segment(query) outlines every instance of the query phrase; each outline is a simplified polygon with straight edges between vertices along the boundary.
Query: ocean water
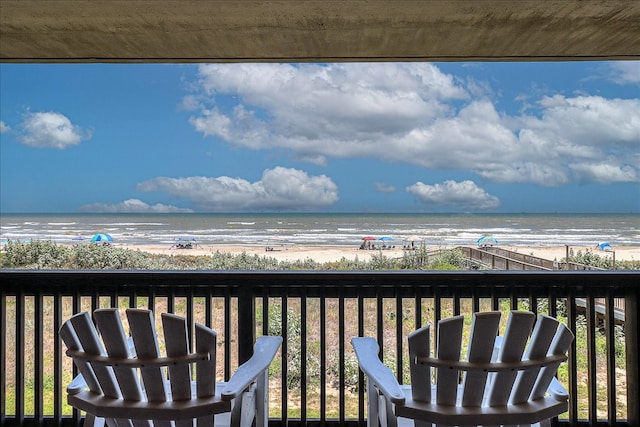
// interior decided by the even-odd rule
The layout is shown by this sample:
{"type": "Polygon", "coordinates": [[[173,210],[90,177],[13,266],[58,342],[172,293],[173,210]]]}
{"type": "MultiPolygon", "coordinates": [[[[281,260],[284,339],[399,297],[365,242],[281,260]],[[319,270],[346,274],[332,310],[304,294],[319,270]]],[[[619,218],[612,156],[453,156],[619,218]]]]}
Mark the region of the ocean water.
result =
{"type": "Polygon", "coordinates": [[[117,245],[154,244],[171,245],[180,237],[194,238],[201,244],[256,244],[275,243],[307,245],[359,245],[364,236],[380,237],[387,236],[399,243],[417,237],[428,245],[444,246],[475,245],[478,238],[486,234],[494,235],[500,245],[530,245],[535,246],[572,245],[595,245],[606,240],[613,246],[640,246],[640,215],[634,214],[364,214],[357,213],[341,214],[326,213],[240,214],[0,214],[0,241],[4,244],[8,240],[48,240],[58,243],[70,243],[86,241],[95,233],[109,233],[117,245]]]}

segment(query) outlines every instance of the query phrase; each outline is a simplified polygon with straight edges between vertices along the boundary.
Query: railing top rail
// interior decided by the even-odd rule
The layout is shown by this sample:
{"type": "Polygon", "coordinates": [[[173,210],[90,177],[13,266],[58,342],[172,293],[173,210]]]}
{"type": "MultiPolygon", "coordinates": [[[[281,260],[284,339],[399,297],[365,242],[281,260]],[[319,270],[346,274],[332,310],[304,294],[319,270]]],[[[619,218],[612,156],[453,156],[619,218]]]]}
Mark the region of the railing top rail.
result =
{"type": "Polygon", "coordinates": [[[492,295],[514,290],[518,296],[531,294],[566,294],[570,291],[579,294],[588,293],[593,296],[605,296],[606,292],[615,297],[623,296],[640,281],[640,271],[396,271],[146,271],[132,271],[114,270],[110,271],[62,270],[49,271],[39,270],[0,270],[1,291],[5,293],[70,293],[95,292],[96,288],[105,292],[124,292],[128,289],[134,289],[137,293],[152,289],[158,295],[187,289],[191,292],[228,292],[236,296],[250,288],[257,294],[272,295],[284,294],[293,295],[303,292],[308,296],[319,295],[329,296],[336,295],[377,295],[386,289],[406,289],[408,294],[412,293],[411,289],[420,289],[423,294],[430,289],[444,296],[455,291],[458,296],[471,295],[492,295]]]}

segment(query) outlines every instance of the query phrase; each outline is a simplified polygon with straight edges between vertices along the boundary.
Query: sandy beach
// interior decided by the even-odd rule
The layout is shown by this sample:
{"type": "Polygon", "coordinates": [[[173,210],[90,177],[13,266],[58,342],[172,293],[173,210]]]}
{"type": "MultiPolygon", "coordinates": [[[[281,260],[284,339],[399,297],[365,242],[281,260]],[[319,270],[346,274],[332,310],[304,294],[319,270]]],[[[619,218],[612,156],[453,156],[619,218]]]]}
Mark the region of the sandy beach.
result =
{"type": "MultiPolygon", "coordinates": [[[[338,261],[343,258],[367,261],[372,257],[381,253],[377,250],[361,250],[356,246],[351,247],[347,246],[297,245],[292,244],[271,246],[272,250],[267,250],[267,246],[259,245],[198,245],[191,249],[178,249],[174,247],[159,245],[129,245],[121,247],[129,249],[135,249],[151,253],[170,255],[187,255],[196,256],[209,255],[219,252],[238,254],[244,253],[275,258],[280,261],[292,261],[310,259],[321,263],[338,261]]],[[[500,248],[551,260],[560,260],[566,256],[566,246],[500,246],[500,248]]],[[[615,248],[615,260],[640,260],[640,246],[625,246],[615,248]]],[[[571,246],[570,248],[575,254],[579,251],[585,252],[589,250],[602,257],[611,257],[613,253],[599,250],[595,248],[584,246],[571,246]]],[[[401,257],[403,253],[402,246],[381,251],[386,257],[401,257]]],[[[426,246],[427,250],[451,249],[454,247],[426,246]]]]}

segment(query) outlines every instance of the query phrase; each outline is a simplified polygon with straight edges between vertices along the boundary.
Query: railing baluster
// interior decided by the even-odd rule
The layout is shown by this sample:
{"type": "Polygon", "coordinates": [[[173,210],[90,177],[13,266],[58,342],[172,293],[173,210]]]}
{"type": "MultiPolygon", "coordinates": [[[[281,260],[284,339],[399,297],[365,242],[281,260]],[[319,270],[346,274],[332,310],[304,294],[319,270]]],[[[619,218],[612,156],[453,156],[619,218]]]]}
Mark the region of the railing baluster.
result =
{"type": "MultiPolygon", "coordinates": [[[[345,357],[345,301],[343,290],[341,287],[339,290],[338,313],[338,350],[339,360],[344,361],[345,357]]],[[[339,367],[339,419],[341,424],[343,425],[345,420],[345,376],[344,363],[341,363],[339,367]]]]}
{"type": "Polygon", "coordinates": [[[396,326],[396,371],[396,377],[399,383],[402,383],[403,367],[403,341],[403,311],[402,296],[397,294],[396,299],[396,316],[395,320],[396,326]]]}
{"type": "Polygon", "coordinates": [[[376,337],[380,350],[380,356],[382,359],[384,352],[384,333],[383,316],[384,310],[383,303],[384,301],[381,286],[376,286],[376,327],[377,337],[376,337]]]}
{"type": "Polygon", "coordinates": [[[307,389],[306,385],[308,384],[307,375],[308,366],[307,359],[307,344],[308,340],[307,321],[307,301],[305,289],[302,289],[302,293],[300,301],[301,321],[301,364],[302,364],[301,371],[301,412],[300,416],[302,424],[305,424],[307,419],[307,389]]]}
{"type": "Polygon", "coordinates": [[[207,289],[205,297],[205,325],[210,328],[212,328],[212,309],[213,311],[212,304],[212,297],[213,299],[211,288],[207,286],[207,289]]]}
{"type": "MultiPolygon", "coordinates": [[[[43,297],[41,293],[37,293],[34,297],[34,383],[35,390],[44,390],[44,383],[43,378],[44,366],[43,357],[44,359],[43,330],[44,324],[43,305],[43,297]]],[[[44,418],[43,397],[43,393],[34,393],[34,415],[38,424],[42,424],[44,418]]]]}
{"type": "MultiPolygon", "coordinates": [[[[358,372],[358,418],[358,422],[360,426],[364,425],[365,421],[364,412],[365,414],[365,402],[364,393],[365,389],[364,374],[360,369],[358,372]]],[[[364,299],[362,293],[358,291],[358,306],[357,310],[358,322],[358,330],[357,332],[359,337],[365,336],[364,327],[364,299]]]]}
{"type": "MultiPolygon", "coordinates": [[[[7,296],[2,288],[0,286],[0,396],[7,396],[6,380],[7,382],[6,370],[7,346],[6,342],[7,324],[7,296]]],[[[0,397],[0,426],[4,426],[6,421],[6,398],[0,397]]]]}
{"type": "Polygon", "coordinates": [[[616,370],[616,362],[615,357],[616,353],[615,326],[614,308],[613,299],[609,290],[607,290],[605,300],[605,335],[607,352],[606,355],[607,377],[607,395],[609,396],[607,409],[608,413],[609,426],[615,424],[617,408],[616,402],[617,398],[616,379],[615,380],[616,370]]]}
{"type": "Polygon", "coordinates": [[[225,288],[224,305],[224,355],[225,353],[224,362],[224,381],[228,381],[231,375],[231,343],[232,339],[231,334],[231,291],[228,287],[226,290],[225,288]]]}
{"type": "Polygon", "coordinates": [[[326,367],[327,365],[327,359],[326,354],[327,350],[326,329],[326,300],[324,292],[320,291],[320,367],[320,425],[324,426],[326,422],[326,412],[327,394],[326,389],[327,383],[326,379],[327,371],[326,367]]]}
{"type": "Polygon", "coordinates": [[[57,332],[62,325],[63,321],[62,314],[63,307],[62,306],[63,296],[61,292],[56,290],[53,295],[54,325],[54,374],[54,418],[57,425],[60,426],[62,422],[62,397],[65,389],[63,384],[62,353],[61,341],[58,337],[57,332]]]}
{"type": "Polygon", "coordinates": [[[639,355],[640,333],[638,314],[640,293],[636,284],[635,286],[627,286],[625,289],[625,324],[626,366],[627,398],[627,422],[631,425],[640,425],[640,363],[639,355]]]}
{"type": "Polygon", "coordinates": [[[282,416],[283,424],[287,426],[288,412],[288,353],[289,349],[288,324],[288,300],[287,295],[284,295],[281,300],[281,318],[280,320],[282,327],[283,340],[281,345],[282,353],[282,367],[281,367],[283,387],[282,400],[281,404],[282,408],[282,416]]]}
{"type": "MultiPolygon", "coordinates": [[[[576,425],[578,418],[578,399],[577,358],[577,341],[575,338],[571,343],[568,360],[569,368],[569,395],[575,397],[569,400],[569,420],[572,425],[576,425]]],[[[573,289],[569,289],[569,296],[566,301],[566,307],[569,327],[576,336],[577,334],[577,326],[576,303],[575,293],[573,289]]]]}
{"type": "Polygon", "coordinates": [[[598,401],[597,396],[596,367],[596,347],[595,338],[596,322],[595,303],[592,295],[587,294],[586,299],[587,342],[587,354],[588,390],[588,415],[589,421],[592,425],[597,422],[597,405],[598,401]]]}

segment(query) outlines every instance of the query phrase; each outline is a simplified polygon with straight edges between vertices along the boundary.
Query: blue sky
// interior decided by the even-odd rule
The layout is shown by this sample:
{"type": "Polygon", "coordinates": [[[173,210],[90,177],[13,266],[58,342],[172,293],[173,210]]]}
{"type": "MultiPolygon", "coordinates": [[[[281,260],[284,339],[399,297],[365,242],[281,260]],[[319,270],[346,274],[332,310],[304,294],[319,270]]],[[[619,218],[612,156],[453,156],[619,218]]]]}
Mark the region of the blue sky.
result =
{"type": "Polygon", "coordinates": [[[360,212],[640,212],[640,62],[567,62],[551,63],[168,64],[0,64],[0,212],[269,212],[273,211],[360,212]]]}

